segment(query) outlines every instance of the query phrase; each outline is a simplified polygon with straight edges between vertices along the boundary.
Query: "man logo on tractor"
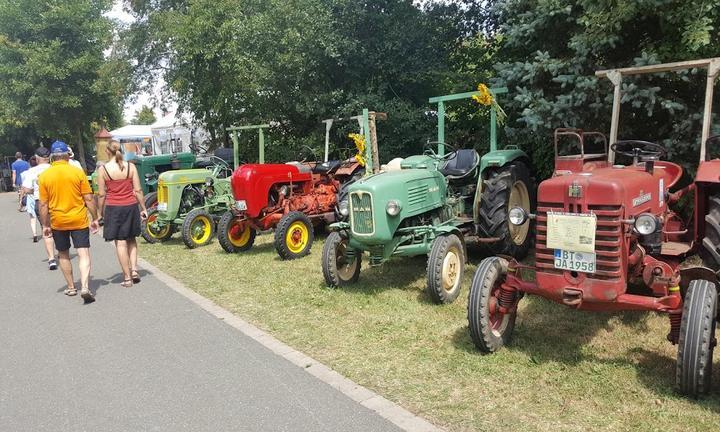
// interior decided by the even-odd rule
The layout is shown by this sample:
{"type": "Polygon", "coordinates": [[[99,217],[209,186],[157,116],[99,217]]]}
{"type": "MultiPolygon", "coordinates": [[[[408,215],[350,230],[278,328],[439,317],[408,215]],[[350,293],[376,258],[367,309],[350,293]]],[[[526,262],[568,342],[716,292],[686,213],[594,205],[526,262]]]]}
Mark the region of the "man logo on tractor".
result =
{"type": "Polygon", "coordinates": [[[720,261],[720,160],[707,158],[707,147],[720,144],[720,137],[709,137],[714,82],[720,72],[720,58],[595,72],[597,76],[609,78],[615,87],[609,151],[603,134],[575,129],[558,129],[555,133],[555,176],[539,184],[537,213],[533,215],[518,207],[510,211],[510,223],[520,225],[534,218],[536,222],[535,266],[528,266],[507,257],[490,257],[482,261],[474,276],[468,303],[468,320],[471,338],[480,351],[495,352],[511,339],[519,302],[525,294],[538,295],[579,310],[602,311],[640,310],[664,313],[669,317],[668,341],[677,345],[676,384],[680,392],[694,397],[710,391],[713,350],[716,344],[715,331],[718,314],[718,289],[717,272],[720,261]],[[660,159],[667,154],[662,146],[648,141],[617,139],[623,76],[684,70],[693,68],[708,68],[699,168],[694,182],[678,191],[670,192],[684,173],[681,165],[660,159]],[[684,220],[670,208],[685,195],[693,192],[694,196],[695,219],[684,220]],[[559,154],[560,140],[571,140],[577,147],[577,153],[559,154]],[[685,260],[698,251],[702,255],[706,266],[697,266],[685,260]],[[602,145],[602,151],[586,152],[591,140],[602,145]],[[630,165],[615,165],[615,155],[623,155],[630,165]]]}

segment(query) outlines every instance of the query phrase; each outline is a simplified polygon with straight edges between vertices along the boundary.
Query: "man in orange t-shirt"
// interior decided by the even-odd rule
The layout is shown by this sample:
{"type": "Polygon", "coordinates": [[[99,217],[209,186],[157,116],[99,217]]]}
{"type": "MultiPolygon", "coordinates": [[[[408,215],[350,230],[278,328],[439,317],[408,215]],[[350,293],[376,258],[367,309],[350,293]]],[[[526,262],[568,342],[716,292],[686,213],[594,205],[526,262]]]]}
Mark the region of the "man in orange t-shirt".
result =
{"type": "Polygon", "coordinates": [[[69,164],[69,147],[63,142],[57,141],[51,145],[52,166],[44,171],[39,178],[40,216],[45,236],[53,236],[59,255],[59,264],[67,283],[66,295],[73,296],[77,294],[69,252],[71,241],[78,254],[81,277],[81,295],[86,302],[94,301],[94,297],[89,288],[89,278],[91,262],[89,249],[90,245],[89,232],[95,234],[99,230],[98,217],[92,192],[84,171],[69,164]],[[88,223],[88,210],[92,216],[92,222],[88,223]]]}

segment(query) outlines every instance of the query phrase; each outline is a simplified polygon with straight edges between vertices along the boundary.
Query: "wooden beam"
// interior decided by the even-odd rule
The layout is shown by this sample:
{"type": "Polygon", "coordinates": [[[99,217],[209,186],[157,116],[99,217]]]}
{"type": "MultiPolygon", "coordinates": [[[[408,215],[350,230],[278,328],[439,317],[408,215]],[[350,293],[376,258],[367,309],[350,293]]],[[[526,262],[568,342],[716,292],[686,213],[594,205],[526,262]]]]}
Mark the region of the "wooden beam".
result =
{"type": "Polygon", "coordinates": [[[707,59],[703,59],[677,62],[643,66],[631,67],[615,69],[601,70],[595,72],[595,75],[599,77],[606,77],[609,73],[614,71],[622,74],[623,75],[630,75],[667,72],[697,68],[708,68],[712,62],[720,60],[720,58],[711,58],[707,59]]]}

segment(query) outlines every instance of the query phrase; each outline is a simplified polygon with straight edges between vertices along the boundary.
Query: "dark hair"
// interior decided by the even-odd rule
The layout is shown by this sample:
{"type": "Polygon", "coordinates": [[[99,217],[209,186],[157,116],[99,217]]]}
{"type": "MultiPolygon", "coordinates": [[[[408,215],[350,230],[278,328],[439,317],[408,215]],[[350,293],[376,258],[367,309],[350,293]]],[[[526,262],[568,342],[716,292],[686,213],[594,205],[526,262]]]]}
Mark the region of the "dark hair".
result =
{"type": "Polygon", "coordinates": [[[36,157],[37,156],[34,156],[30,157],[29,161],[28,161],[31,167],[33,167],[37,165],[38,163],[36,157]]]}

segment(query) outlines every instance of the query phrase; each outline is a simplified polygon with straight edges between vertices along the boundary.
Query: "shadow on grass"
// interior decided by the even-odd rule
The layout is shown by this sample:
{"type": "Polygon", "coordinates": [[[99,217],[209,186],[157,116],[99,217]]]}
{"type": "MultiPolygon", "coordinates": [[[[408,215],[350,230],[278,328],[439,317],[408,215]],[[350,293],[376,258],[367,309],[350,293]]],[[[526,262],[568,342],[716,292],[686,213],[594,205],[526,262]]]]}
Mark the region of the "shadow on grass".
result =
{"type": "MultiPolygon", "coordinates": [[[[370,267],[364,261],[358,282],[354,284],[340,287],[336,289],[352,293],[356,293],[364,295],[374,295],[383,291],[394,289],[406,290],[415,289],[410,286],[420,278],[424,279],[425,275],[427,258],[424,256],[395,258],[379,266],[370,267]]],[[[422,301],[429,302],[431,301],[423,289],[419,298],[422,301]]],[[[328,288],[323,279],[318,285],[324,289],[328,288]]]]}
{"type": "MultiPolygon", "coordinates": [[[[518,317],[512,339],[509,344],[501,349],[523,352],[529,356],[531,361],[538,364],[554,362],[572,366],[585,362],[621,367],[631,367],[635,369],[639,381],[649,390],[659,396],[678,399],[684,398],[674,390],[676,359],[641,347],[627,349],[624,353],[611,358],[599,357],[584,348],[601,330],[612,330],[611,319],[615,318],[639,333],[650,331],[645,318],[649,315],[644,312],[626,312],[604,313],[577,311],[537,298],[522,300],[528,303],[518,317]]],[[[708,397],[695,401],[699,405],[716,412],[720,411],[720,359],[715,355],[715,373],[713,379],[713,390],[708,397]]],[[[457,349],[483,356],[471,340],[468,327],[464,326],[457,330],[453,336],[453,344],[457,349]]],[[[649,337],[659,336],[654,333],[649,337]]]]}

